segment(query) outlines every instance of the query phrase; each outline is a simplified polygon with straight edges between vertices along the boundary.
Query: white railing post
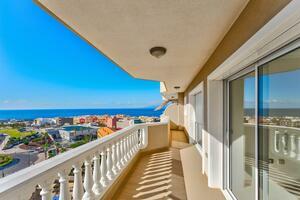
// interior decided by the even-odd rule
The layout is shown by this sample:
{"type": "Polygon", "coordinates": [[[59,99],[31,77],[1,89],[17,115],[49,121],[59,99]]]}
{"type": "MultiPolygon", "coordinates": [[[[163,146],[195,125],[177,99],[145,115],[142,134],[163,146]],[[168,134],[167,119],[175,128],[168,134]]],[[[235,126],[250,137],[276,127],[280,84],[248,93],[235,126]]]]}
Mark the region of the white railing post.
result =
{"type": "Polygon", "coordinates": [[[277,153],[281,152],[280,151],[280,138],[279,140],[280,136],[280,132],[277,130],[275,130],[274,135],[274,151],[277,153]]]}
{"type": "Polygon", "coordinates": [[[108,180],[107,177],[107,169],[106,154],[106,147],[104,146],[101,151],[101,163],[100,167],[101,171],[101,177],[100,181],[103,187],[106,187],[107,185],[108,180]]]}
{"type": "Polygon", "coordinates": [[[41,197],[42,200],[51,200],[51,192],[52,188],[51,185],[52,187],[52,182],[50,181],[45,181],[39,184],[39,185],[41,188],[42,189],[40,193],[41,197]]]}
{"type": "Polygon", "coordinates": [[[100,159],[99,154],[100,153],[96,152],[93,159],[94,166],[93,171],[93,180],[94,184],[92,188],[93,192],[97,195],[100,195],[102,191],[102,186],[100,182],[100,159]]]}
{"type": "Polygon", "coordinates": [[[68,173],[67,175],[66,170],[62,170],[64,171],[60,171],[58,174],[60,178],[59,177],[60,189],[59,200],[69,200],[70,198],[69,194],[68,179],[68,173]]]}
{"type": "Polygon", "coordinates": [[[117,157],[116,153],[117,149],[116,145],[116,141],[115,140],[112,144],[112,170],[114,174],[114,176],[116,176],[118,172],[117,163],[117,157]]]}
{"type": "Polygon", "coordinates": [[[136,129],[132,134],[132,140],[131,138],[132,144],[132,152],[134,156],[136,152],[135,147],[135,137],[136,129]]]}
{"type": "Polygon", "coordinates": [[[83,196],[83,200],[91,200],[95,199],[94,194],[92,190],[93,183],[92,176],[91,162],[91,158],[89,157],[87,157],[84,162],[85,167],[84,184],[83,183],[85,191],[85,192],[83,196]]]}
{"type": "Polygon", "coordinates": [[[125,166],[124,153],[124,143],[123,138],[120,138],[119,142],[120,154],[120,169],[124,167],[125,166]]]}
{"type": "Polygon", "coordinates": [[[144,148],[148,145],[148,127],[146,126],[141,129],[139,130],[141,130],[140,135],[141,135],[139,148],[143,149],[144,148]]]}
{"type": "Polygon", "coordinates": [[[83,196],[83,192],[82,177],[82,168],[81,170],[82,163],[76,163],[72,166],[74,170],[73,171],[74,177],[73,194],[73,200],[81,200],[83,196]]]}
{"type": "Polygon", "coordinates": [[[116,161],[117,172],[119,172],[121,169],[121,154],[120,150],[121,150],[120,146],[120,142],[122,141],[118,140],[116,143],[116,159],[117,163],[116,161]]]}
{"type": "Polygon", "coordinates": [[[296,157],[296,144],[295,135],[290,135],[289,138],[289,156],[292,158],[296,157]]]}
{"type": "Polygon", "coordinates": [[[132,134],[131,132],[128,136],[129,140],[129,153],[130,159],[133,155],[133,148],[131,147],[133,147],[132,143],[133,145],[132,140],[132,134]]]}
{"type": "Polygon", "coordinates": [[[286,130],[282,136],[281,140],[282,144],[282,150],[284,155],[288,155],[288,145],[287,147],[288,143],[287,145],[288,137],[287,139],[288,135],[286,130]]]}
{"type": "Polygon", "coordinates": [[[134,139],[134,144],[136,145],[134,145],[136,153],[138,150],[138,136],[139,128],[136,132],[135,130],[134,139]]]}
{"type": "Polygon", "coordinates": [[[112,146],[110,143],[107,147],[107,176],[110,182],[111,180],[112,182],[114,175],[112,171],[112,153],[111,148],[112,150],[112,146]]]}
{"type": "Polygon", "coordinates": [[[126,148],[127,152],[126,150],[126,156],[128,162],[130,159],[130,148],[129,139],[129,135],[128,135],[124,138],[126,138],[126,148]]]}
{"type": "Polygon", "coordinates": [[[126,137],[127,136],[123,137],[122,142],[123,140],[123,156],[124,166],[125,166],[128,160],[127,155],[127,141],[126,137]]]}

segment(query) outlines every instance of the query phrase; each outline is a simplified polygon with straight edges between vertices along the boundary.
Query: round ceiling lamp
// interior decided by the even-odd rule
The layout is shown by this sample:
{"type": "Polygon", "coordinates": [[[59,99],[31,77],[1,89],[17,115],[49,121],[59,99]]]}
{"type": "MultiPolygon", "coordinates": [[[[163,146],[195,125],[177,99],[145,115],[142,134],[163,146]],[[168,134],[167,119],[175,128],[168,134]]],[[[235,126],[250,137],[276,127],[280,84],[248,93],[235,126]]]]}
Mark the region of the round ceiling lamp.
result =
{"type": "Polygon", "coordinates": [[[157,46],[155,47],[154,47],[149,50],[151,55],[157,58],[159,58],[166,54],[167,49],[164,47],[157,46]]]}

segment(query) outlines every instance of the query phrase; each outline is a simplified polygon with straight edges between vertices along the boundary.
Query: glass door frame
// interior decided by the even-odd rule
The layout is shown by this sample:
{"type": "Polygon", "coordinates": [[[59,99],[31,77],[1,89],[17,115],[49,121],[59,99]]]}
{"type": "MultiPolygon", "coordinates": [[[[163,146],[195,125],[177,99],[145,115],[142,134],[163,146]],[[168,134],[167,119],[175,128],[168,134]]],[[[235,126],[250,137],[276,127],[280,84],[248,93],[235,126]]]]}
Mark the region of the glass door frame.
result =
{"type": "MultiPolygon", "coordinates": [[[[259,87],[259,83],[258,75],[259,77],[258,68],[265,64],[286,54],[300,47],[300,38],[299,38],[282,47],[281,47],[265,56],[259,60],[258,60],[251,65],[240,71],[224,79],[223,88],[224,100],[223,98],[224,105],[223,128],[224,126],[223,135],[223,189],[232,199],[237,200],[237,199],[229,187],[230,185],[230,158],[229,141],[230,143],[229,136],[229,104],[229,83],[234,80],[246,74],[255,71],[255,176],[254,174],[255,182],[255,200],[259,200],[260,194],[263,191],[260,191],[260,185],[259,180],[260,182],[259,171],[258,166],[259,166],[258,162],[259,154],[259,144],[258,135],[259,115],[258,111],[259,93],[258,89],[259,87]]],[[[268,200],[268,196],[266,196],[268,200]]]]}
{"type": "Polygon", "coordinates": [[[230,138],[229,140],[230,135],[230,131],[229,118],[230,120],[229,111],[230,107],[229,98],[229,88],[230,82],[235,80],[249,73],[254,72],[255,72],[255,101],[256,99],[255,106],[255,122],[256,120],[255,127],[255,172],[254,176],[255,182],[255,198],[256,198],[258,194],[257,195],[258,177],[258,150],[257,146],[258,142],[258,128],[257,121],[258,123],[257,116],[257,101],[258,99],[257,94],[258,88],[257,79],[258,73],[256,64],[253,65],[248,67],[224,80],[224,125],[223,144],[223,154],[224,152],[223,159],[224,166],[223,168],[223,172],[224,176],[223,181],[223,189],[229,194],[232,199],[237,200],[237,199],[234,194],[229,188],[230,184],[230,138]]]}

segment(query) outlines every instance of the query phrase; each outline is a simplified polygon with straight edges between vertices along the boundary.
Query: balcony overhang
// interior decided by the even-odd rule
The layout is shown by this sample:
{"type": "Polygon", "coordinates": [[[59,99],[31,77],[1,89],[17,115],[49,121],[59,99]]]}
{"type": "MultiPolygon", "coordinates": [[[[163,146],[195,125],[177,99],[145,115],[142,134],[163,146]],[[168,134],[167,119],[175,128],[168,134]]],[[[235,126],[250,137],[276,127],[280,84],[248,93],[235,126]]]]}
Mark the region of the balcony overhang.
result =
{"type": "Polygon", "coordinates": [[[222,39],[248,2],[248,0],[239,0],[225,1],[221,0],[199,1],[188,0],[186,1],[160,1],[138,0],[125,1],[119,0],[108,1],[103,0],[93,1],[89,0],[85,1],[62,0],[34,0],[46,10],[57,18],[67,26],[108,57],[123,69],[136,78],[146,79],[160,81],[164,81],[168,93],[180,92],[184,92],[187,87],[216,48],[222,39]],[[160,46],[165,47],[167,51],[164,56],[158,58],[150,54],[149,50],[156,46],[160,46]],[[177,85],[181,89],[174,89],[177,85]]]}

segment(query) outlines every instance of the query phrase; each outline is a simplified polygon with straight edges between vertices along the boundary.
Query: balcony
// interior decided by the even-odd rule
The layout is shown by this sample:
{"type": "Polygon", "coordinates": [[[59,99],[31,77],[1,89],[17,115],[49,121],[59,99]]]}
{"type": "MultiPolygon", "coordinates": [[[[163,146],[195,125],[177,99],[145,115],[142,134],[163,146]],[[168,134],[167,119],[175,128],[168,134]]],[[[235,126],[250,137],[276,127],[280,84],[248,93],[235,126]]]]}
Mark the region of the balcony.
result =
{"type": "MultiPolygon", "coordinates": [[[[192,154],[188,153],[187,157],[180,151],[183,149],[191,149],[192,145],[189,144],[183,131],[178,131],[170,130],[169,121],[157,123],[139,124],[126,128],[113,134],[89,143],[45,161],[15,173],[0,180],[0,199],[27,199],[36,199],[49,200],[55,197],[65,200],[66,199],[162,199],[166,198],[177,199],[194,199],[187,196],[195,192],[187,193],[186,187],[190,187],[184,178],[184,174],[191,175],[195,177],[197,173],[192,173],[184,172],[184,168],[191,167],[193,164],[187,162],[186,166],[182,163],[182,159],[190,160],[192,154]]],[[[199,189],[204,188],[209,195],[219,195],[220,199],[224,199],[222,194],[219,190],[208,189],[205,176],[198,180],[203,183],[199,189]]]]}

